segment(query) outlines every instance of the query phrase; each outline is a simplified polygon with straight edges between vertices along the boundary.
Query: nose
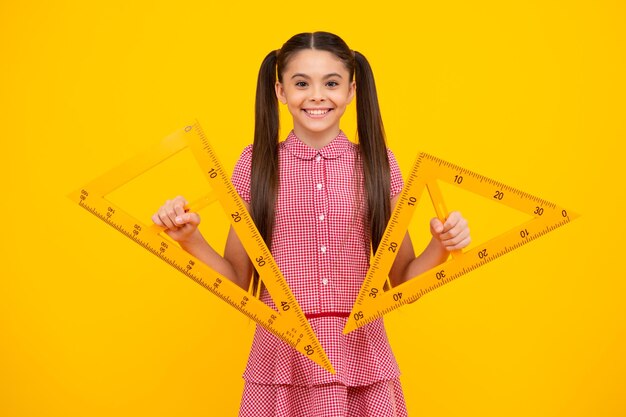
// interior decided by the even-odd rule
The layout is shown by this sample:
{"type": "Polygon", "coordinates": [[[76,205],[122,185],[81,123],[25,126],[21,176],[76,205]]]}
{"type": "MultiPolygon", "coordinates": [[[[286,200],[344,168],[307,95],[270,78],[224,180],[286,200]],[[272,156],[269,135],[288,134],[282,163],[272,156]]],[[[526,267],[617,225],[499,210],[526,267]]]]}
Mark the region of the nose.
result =
{"type": "Polygon", "coordinates": [[[314,85],[310,90],[311,94],[309,98],[312,101],[318,102],[323,101],[325,100],[324,91],[323,92],[323,87],[318,85],[314,85]]]}

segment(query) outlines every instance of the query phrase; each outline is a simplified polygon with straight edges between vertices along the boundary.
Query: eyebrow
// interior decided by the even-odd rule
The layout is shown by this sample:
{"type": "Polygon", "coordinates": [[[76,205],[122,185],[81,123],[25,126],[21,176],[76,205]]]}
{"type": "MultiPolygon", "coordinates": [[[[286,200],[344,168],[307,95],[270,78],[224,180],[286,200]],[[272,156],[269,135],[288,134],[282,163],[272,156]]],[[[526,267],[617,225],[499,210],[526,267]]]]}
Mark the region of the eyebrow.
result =
{"type": "MultiPolygon", "coordinates": [[[[311,79],[311,77],[303,73],[296,73],[290,78],[292,79],[298,77],[302,77],[307,79],[311,79]]],[[[326,79],[334,77],[343,78],[339,73],[331,73],[324,76],[323,79],[326,79]]]]}

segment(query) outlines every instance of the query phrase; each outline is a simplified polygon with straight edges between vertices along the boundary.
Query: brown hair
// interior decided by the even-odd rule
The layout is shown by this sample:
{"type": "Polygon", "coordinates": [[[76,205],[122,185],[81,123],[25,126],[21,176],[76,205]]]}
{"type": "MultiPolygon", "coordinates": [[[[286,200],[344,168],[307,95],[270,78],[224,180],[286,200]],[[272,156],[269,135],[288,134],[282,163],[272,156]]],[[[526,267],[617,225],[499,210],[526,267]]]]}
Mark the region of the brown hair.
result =
{"type": "Polygon", "coordinates": [[[274,218],[274,208],[277,197],[278,177],[279,108],[275,90],[276,80],[282,82],[282,74],[290,59],[301,50],[308,49],[329,51],[342,61],[350,74],[350,79],[356,81],[357,133],[360,157],[363,165],[363,175],[367,200],[367,225],[369,225],[372,249],[376,252],[390,215],[390,171],[383,124],[372,70],[367,60],[361,53],[351,50],[341,38],[328,32],[298,33],[291,38],[278,50],[270,52],[263,61],[258,75],[255,110],[255,126],[251,173],[251,215],[267,245],[271,246],[274,218]]]}

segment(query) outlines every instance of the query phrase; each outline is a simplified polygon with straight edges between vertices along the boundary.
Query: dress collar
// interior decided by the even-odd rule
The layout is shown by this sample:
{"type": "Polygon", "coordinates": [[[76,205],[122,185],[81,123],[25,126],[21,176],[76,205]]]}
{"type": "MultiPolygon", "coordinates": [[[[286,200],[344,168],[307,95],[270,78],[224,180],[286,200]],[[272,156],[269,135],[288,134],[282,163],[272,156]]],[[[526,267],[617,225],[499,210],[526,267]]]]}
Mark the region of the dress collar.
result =
{"type": "Polygon", "coordinates": [[[305,160],[311,160],[319,153],[324,159],[334,159],[339,157],[348,150],[350,146],[350,142],[342,131],[329,143],[319,150],[313,148],[301,141],[292,130],[284,142],[286,147],[293,156],[305,160]]]}

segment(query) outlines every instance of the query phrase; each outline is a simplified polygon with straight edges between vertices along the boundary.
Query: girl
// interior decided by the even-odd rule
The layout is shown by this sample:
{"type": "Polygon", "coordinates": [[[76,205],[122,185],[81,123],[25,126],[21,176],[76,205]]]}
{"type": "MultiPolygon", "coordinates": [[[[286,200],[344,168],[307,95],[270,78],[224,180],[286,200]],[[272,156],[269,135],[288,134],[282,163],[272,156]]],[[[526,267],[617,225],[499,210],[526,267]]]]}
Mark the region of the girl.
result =
{"type": "MultiPolygon", "coordinates": [[[[263,61],[258,77],[254,142],[244,150],[234,169],[232,180],[239,194],[246,202],[253,218],[337,373],[333,375],[311,362],[263,328],[257,327],[244,377],[245,383],[240,412],[241,417],[406,416],[406,407],[399,379],[399,370],[380,319],[343,336],[342,331],[369,265],[371,252],[376,250],[403,183],[397,163],[392,153],[387,150],[372,70],[363,55],[350,49],[340,37],[329,33],[317,32],[294,35],[278,50],[270,52],[263,61]],[[340,129],[340,118],[356,95],[358,144],[351,143],[340,129]],[[279,142],[279,101],[286,105],[293,119],[293,129],[284,141],[279,142]]],[[[183,248],[247,290],[253,275],[253,266],[232,228],[229,233],[223,257],[210,247],[198,231],[199,217],[197,213],[185,213],[186,199],[179,197],[165,203],[153,217],[183,248]]],[[[417,258],[407,233],[389,275],[392,285],[396,285],[446,260],[450,251],[464,248],[470,242],[468,224],[458,212],[453,212],[443,224],[435,218],[430,223],[431,241],[417,258]]],[[[275,309],[267,291],[262,290],[260,298],[275,309]]]]}

